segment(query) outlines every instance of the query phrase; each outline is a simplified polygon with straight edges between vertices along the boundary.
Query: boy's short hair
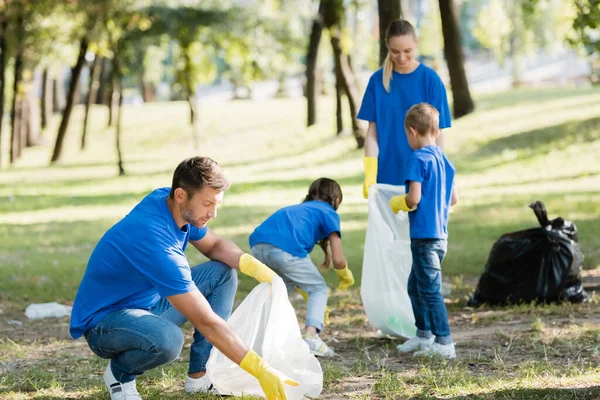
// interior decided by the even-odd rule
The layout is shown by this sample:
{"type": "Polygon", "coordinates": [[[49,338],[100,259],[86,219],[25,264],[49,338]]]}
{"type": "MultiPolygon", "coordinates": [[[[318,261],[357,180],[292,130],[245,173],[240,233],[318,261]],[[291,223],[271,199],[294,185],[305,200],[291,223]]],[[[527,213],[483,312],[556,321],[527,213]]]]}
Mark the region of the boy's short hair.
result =
{"type": "Polygon", "coordinates": [[[428,103],[421,103],[412,106],[406,114],[404,125],[407,132],[409,127],[414,129],[421,137],[429,134],[435,134],[439,128],[439,113],[437,109],[428,103]]]}

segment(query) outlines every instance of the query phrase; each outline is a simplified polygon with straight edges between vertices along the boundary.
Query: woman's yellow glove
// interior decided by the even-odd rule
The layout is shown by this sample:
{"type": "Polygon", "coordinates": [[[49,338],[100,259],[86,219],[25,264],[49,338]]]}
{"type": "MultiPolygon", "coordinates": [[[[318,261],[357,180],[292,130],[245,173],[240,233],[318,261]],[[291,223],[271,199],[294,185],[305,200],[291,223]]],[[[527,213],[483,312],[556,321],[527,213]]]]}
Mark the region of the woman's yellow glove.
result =
{"type": "Polygon", "coordinates": [[[249,254],[245,253],[240,257],[239,264],[239,268],[241,272],[254,278],[262,283],[267,282],[272,283],[273,278],[277,276],[277,274],[267,266],[249,254]]]}
{"type": "Polygon", "coordinates": [[[334,269],[340,280],[339,284],[338,289],[343,290],[348,288],[353,285],[354,285],[355,281],[353,275],[351,271],[348,267],[347,262],[346,265],[343,269],[334,269]]]}
{"type": "Polygon", "coordinates": [[[364,160],[364,172],[363,195],[366,200],[368,197],[368,190],[371,185],[376,183],[377,178],[378,166],[378,162],[376,157],[364,157],[363,162],[364,160]]]}
{"type": "Polygon", "coordinates": [[[408,207],[406,203],[406,196],[408,195],[397,195],[399,196],[394,196],[390,199],[389,203],[392,210],[396,215],[399,211],[403,211],[408,212],[413,211],[417,209],[417,205],[416,205],[411,208],[408,207]]]}
{"type": "Polygon", "coordinates": [[[253,350],[249,350],[240,364],[240,367],[258,379],[262,389],[264,392],[267,400],[287,400],[287,396],[284,385],[285,384],[292,386],[298,386],[299,382],[293,380],[283,374],[272,367],[253,350]]]}

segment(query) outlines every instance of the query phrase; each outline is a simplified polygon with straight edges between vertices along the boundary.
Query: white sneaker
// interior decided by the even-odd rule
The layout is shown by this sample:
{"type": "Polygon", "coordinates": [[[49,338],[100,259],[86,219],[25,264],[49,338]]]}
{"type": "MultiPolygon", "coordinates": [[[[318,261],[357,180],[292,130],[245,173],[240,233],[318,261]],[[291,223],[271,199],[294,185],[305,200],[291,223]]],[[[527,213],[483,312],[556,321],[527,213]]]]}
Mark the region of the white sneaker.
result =
{"type": "Polygon", "coordinates": [[[313,337],[306,335],[303,335],[303,340],[309,345],[310,353],[316,356],[329,357],[333,357],[335,354],[333,350],[317,335],[313,337]]]}
{"type": "Polygon", "coordinates": [[[139,394],[136,387],[136,382],[135,380],[125,383],[121,383],[117,381],[112,372],[111,367],[110,361],[103,375],[104,380],[110,394],[111,400],[143,400],[139,394]]]}
{"type": "Polygon", "coordinates": [[[432,346],[427,349],[420,351],[414,353],[413,356],[417,357],[422,356],[433,357],[437,356],[448,359],[452,359],[456,358],[456,355],[454,343],[446,344],[433,343],[432,346]]]}
{"type": "Polygon", "coordinates": [[[217,394],[217,390],[210,381],[207,375],[205,375],[199,378],[191,378],[188,376],[186,376],[184,388],[187,393],[212,393],[217,394]]]}
{"type": "Polygon", "coordinates": [[[405,342],[397,346],[397,350],[402,353],[407,353],[418,350],[424,350],[429,348],[434,342],[435,337],[433,336],[430,338],[423,338],[415,336],[409,339],[405,342]]]}

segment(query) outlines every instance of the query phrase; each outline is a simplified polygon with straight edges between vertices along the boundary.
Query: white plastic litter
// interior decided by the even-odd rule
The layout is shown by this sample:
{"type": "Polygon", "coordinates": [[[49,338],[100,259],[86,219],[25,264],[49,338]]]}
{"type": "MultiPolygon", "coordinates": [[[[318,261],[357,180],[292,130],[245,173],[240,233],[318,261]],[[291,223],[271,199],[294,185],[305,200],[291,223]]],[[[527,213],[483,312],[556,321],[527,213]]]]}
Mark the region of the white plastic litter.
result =
{"type": "Polygon", "coordinates": [[[54,317],[58,318],[71,315],[72,306],[68,306],[64,305],[54,302],[48,303],[30,304],[25,311],[25,316],[30,319],[41,319],[54,317]]]}
{"type": "Polygon", "coordinates": [[[380,331],[379,336],[384,337],[388,335],[406,338],[413,337],[416,333],[415,322],[411,304],[407,291],[407,284],[412,262],[410,242],[408,214],[401,211],[397,215],[393,213],[389,205],[389,201],[392,196],[405,194],[405,187],[383,184],[374,184],[369,189],[368,207],[369,211],[363,262],[361,294],[366,314],[371,324],[380,331]]]}
{"type": "MultiPolygon", "coordinates": [[[[295,312],[288,299],[287,291],[282,279],[277,277],[272,284],[262,283],[251,292],[237,308],[228,321],[244,342],[266,360],[271,366],[300,383],[297,387],[286,386],[288,400],[302,400],[307,396],[315,398],[320,395],[323,385],[323,373],[319,362],[310,352],[308,346],[302,339],[295,312]]],[[[227,358],[214,347],[207,362],[207,373],[211,382],[221,395],[249,395],[264,396],[258,380],[249,374],[227,358]]]]}

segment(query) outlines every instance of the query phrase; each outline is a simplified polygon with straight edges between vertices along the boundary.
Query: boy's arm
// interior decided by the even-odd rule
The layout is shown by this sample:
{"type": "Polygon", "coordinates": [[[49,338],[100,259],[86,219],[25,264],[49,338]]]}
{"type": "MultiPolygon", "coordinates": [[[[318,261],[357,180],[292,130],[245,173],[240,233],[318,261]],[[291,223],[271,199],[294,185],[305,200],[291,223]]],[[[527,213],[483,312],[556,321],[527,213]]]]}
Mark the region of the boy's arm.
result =
{"type": "Polygon", "coordinates": [[[420,182],[410,181],[408,194],[406,196],[406,203],[409,208],[412,208],[418,205],[421,199],[421,184],[420,182]]]}
{"type": "Polygon", "coordinates": [[[450,205],[452,206],[456,204],[457,204],[459,198],[457,190],[455,186],[453,186],[451,197],[451,200],[450,205]]]}

